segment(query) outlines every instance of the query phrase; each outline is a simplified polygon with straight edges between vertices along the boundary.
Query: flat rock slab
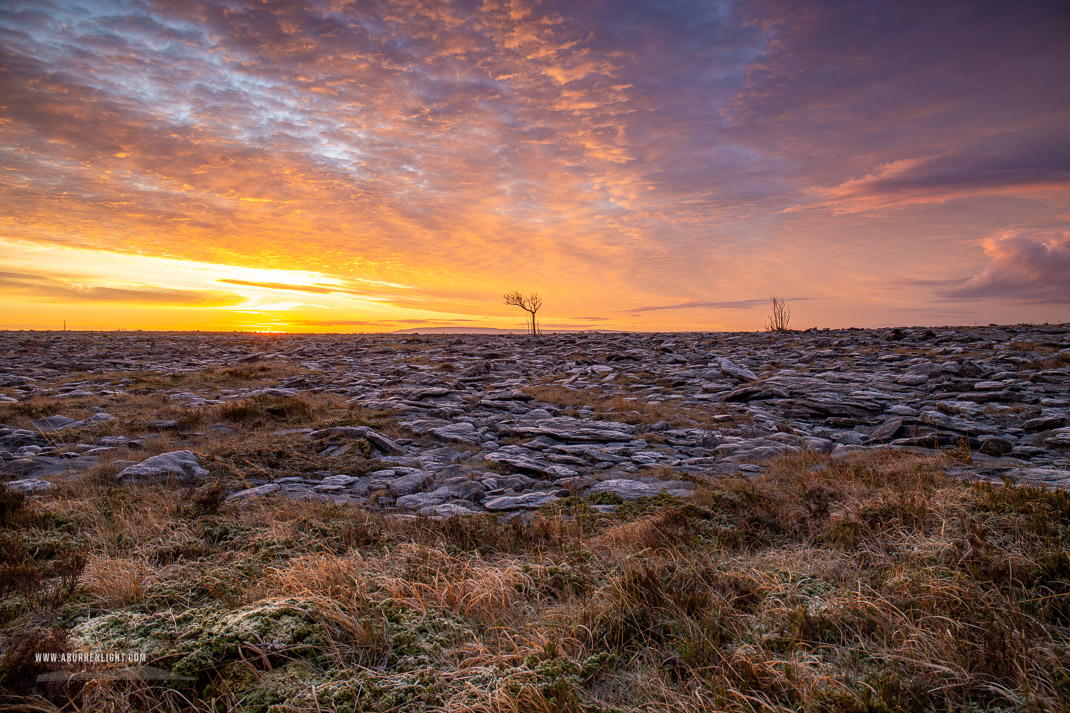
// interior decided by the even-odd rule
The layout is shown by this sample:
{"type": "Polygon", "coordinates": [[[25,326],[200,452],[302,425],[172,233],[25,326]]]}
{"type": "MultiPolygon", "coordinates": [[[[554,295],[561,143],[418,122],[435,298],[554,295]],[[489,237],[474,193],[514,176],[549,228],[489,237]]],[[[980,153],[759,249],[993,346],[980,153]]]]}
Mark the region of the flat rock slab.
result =
{"type": "Polygon", "coordinates": [[[403,452],[396,442],[372,428],[364,426],[342,426],[340,427],[333,427],[311,432],[308,436],[313,440],[340,440],[361,438],[369,442],[372,446],[386,454],[398,454],[403,452]]]}
{"type": "Polygon", "coordinates": [[[368,486],[370,490],[386,490],[396,497],[408,495],[424,490],[433,480],[432,475],[424,471],[410,468],[400,468],[383,471],[378,471],[371,474],[368,486]]]}
{"type": "Polygon", "coordinates": [[[116,420],[114,416],[103,412],[99,412],[88,418],[80,420],[59,415],[38,419],[33,422],[34,427],[43,433],[57,432],[73,428],[98,424],[116,420]]]}
{"type": "Polygon", "coordinates": [[[39,456],[20,458],[6,462],[0,470],[4,475],[17,478],[37,478],[66,475],[70,475],[85,471],[97,465],[99,461],[95,455],[88,455],[71,458],[52,456],[39,456]]]}
{"type": "Polygon", "coordinates": [[[758,376],[752,371],[736,364],[729,359],[724,357],[718,357],[717,362],[722,373],[745,382],[754,382],[758,380],[758,376]]]}
{"type": "Polygon", "coordinates": [[[449,441],[474,444],[479,442],[479,435],[477,429],[473,424],[465,422],[457,422],[449,425],[431,429],[431,433],[438,438],[449,441]]]}
{"type": "Polygon", "coordinates": [[[486,455],[487,460],[511,467],[518,471],[526,473],[533,473],[549,477],[564,477],[577,475],[576,471],[565,466],[539,462],[527,457],[496,452],[486,455]]]}
{"type": "Polygon", "coordinates": [[[1009,471],[1008,475],[1016,482],[1031,485],[1041,485],[1054,486],[1062,488],[1070,488],[1070,470],[1042,468],[1026,468],[1009,471]]]}
{"type": "Polygon", "coordinates": [[[281,487],[278,483],[270,483],[258,486],[235,492],[226,497],[225,502],[229,503],[247,501],[268,496],[280,491],[281,487]]]}
{"type": "Polygon", "coordinates": [[[1050,437],[1046,441],[1046,445],[1062,448],[1070,448],[1070,427],[1063,427],[1052,430],[1050,437]]]}
{"type": "Polygon", "coordinates": [[[41,432],[53,432],[73,427],[79,423],[79,420],[57,414],[52,416],[38,419],[33,422],[33,426],[41,432]]]}
{"type": "Polygon", "coordinates": [[[417,512],[421,515],[429,517],[445,518],[477,514],[483,512],[469,503],[461,501],[451,501],[440,504],[422,508],[417,512]]]}
{"type": "Polygon", "coordinates": [[[554,502],[562,496],[555,492],[532,492],[526,494],[511,496],[502,496],[488,499],[483,502],[483,506],[490,511],[499,511],[529,509],[537,509],[554,502]]]}
{"type": "Polygon", "coordinates": [[[613,479],[603,481],[591,486],[585,491],[585,495],[593,495],[601,493],[611,493],[617,495],[625,500],[634,501],[642,497],[650,497],[662,492],[685,497],[691,495],[694,489],[694,484],[683,481],[670,481],[652,480],[646,481],[626,479],[613,479]]]}
{"type": "Polygon", "coordinates": [[[180,450],[153,456],[137,464],[124,469],[115,477],[118,481],[126,482],[164,481],[174,479],[185,484],[192,484],[211,476],[210,472],[199,465],[198,457],[190,451],[180,450]]]}
{"type": "Polygon", "coordinates": [[[530,424],[518,424],[507,427],[508,431],[518,435],[547,436],[561,441],[600,442],[630,441],[635,431],[633,426],[621,422],[579,419],[564,417],[547,419],[530,424]]]}
{"type": "Polygon", "coordinates": [[[45,480],[28,478],[29,479],[21,479],[7,482],[5,485],[8,490],[30,494],[35,494],[47,492],[51,490],[55,487],[51,482],[45,480]]]}

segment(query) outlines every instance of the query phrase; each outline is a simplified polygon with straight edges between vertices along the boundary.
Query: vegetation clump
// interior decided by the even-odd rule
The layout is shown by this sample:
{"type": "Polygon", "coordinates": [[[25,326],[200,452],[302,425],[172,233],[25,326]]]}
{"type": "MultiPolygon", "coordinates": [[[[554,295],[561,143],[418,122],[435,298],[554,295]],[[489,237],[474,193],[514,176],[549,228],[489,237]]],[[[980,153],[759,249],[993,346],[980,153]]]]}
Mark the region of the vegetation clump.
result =
{"type": "Polygon", "coordinates": [[[760,477],[711,480],[687,500],[662,495],[629,503],[607,496],[565,498],[528,518],[399,519],[324,503],[264,500],[237,507],[217,504],[208,491],[193,497],[152,486],[58,493],[10,507],[0,534],[5,571],[37,571],[6,591],[0,682],[6,702],[45,710],[446,711],[807,711],[1058,710],[1070,693],[1070,494],[1062,491],[957,482],[944,476],[948,458],[871,451],[837,459],[805,453],[775,460],[760,477]],[[163,678],[97,678],[91,684],[34,682],[43,671],[32,653],[136,649],[163,678]],[[80,552],[87,562],[80,572],[71,564],[80,552]]]}

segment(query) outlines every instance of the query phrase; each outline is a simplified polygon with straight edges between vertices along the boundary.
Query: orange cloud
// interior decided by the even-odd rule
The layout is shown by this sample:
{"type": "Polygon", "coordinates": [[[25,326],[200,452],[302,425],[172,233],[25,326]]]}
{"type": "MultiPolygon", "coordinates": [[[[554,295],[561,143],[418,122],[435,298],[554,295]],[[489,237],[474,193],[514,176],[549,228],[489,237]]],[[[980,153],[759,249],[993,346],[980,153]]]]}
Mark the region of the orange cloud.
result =
{"type": "Polygon", "coordinates": [[[128,303],[166,307],[220,307],[237,305],[244,301],[239,295],[220,291],[173,289],[135,283],[122,285],[96,284],[90,279],[61,275],[33,274],[10,272],[0,272],[0,295],[35,301],[59,303],[128,303]]]}
{"type": "MultiPolygon", "coordinates": [[[[1043,8],[1013,4],[976,14],[955,1],[935,10],[912,2],[848,12],[838,3],[681,3],[449,2],[288,3],[202,2],[39,6],[20,0],[0,14],[5,60],[0,67],[0,239],[91,250],[102,267],[117,255],[228,267],[218,281],[185,283],[154,271],[158,283],[85,282],[116,304],[165,304],[224,283],[254,312],[275,305],[293,323],[351,326],[438,315],[510,319],[498,296],[510,289],[539,290],[560,314],[609,315],[614,327],[690,329],[713,325],[752,326],[732,305],[776,287],[821,297],[855,291],[873,266],[922,275],[909,261],[937,240],[948,259],[941,278],[955,279],[980,266],[970,244],[999,227],[1062,214],[1067,208],[1064,76],[1051,73],[1066,60],[1065,40],[1043,8]],[[939,238],[923,218],[887,218],[892,208],[941,210],[939,238]],[[657,309],[639,323],[619,311],[626,305],[696,305],[689,310],[657,309]],[[953,204],[981,195],[1006,199],[999,208],[967,209],[953,204]],[[879,237],[895,232],[900,252],[890,260],[879,237]],[[1022,28],[994,44],[991,32],[1001,27],[1022,28]],[[849,252],[854,262],[820,272],[849,252]],[[283,304],[263,291],[290,291],[283,304]],[[866,47],[854,43],[860,27],[866,28],[866,47]]],[[[49,259],[38,255],[20,269],[43,275],[49,259]]]]}
{"type": "Polygon", "coordinates": [[[1020,228],[1006,231],[988,237],[980,243],[990,261],[981,272],[959,285],[944,292],[946,297],[971,299],[996,297],[1028,303],[1070,304],[1070,231],[1064,227],[1053,229],[1036,229],[1020,228]]]}

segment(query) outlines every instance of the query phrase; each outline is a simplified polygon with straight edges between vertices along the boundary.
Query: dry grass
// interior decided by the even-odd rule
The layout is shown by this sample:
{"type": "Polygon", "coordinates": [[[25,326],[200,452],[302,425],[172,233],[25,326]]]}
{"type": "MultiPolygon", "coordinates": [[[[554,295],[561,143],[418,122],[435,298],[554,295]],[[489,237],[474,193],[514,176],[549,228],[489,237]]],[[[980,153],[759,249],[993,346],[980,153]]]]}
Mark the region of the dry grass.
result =
{"type": "Polygon", "coordinates": [[[97,607],[110,609],[141,603],[144,599],[149,588],[158,580],[162,573],[157,570],[153,563],[142,557],[113,557],[105,555],[93,555],[89,559],[82,581],[88,596],[92,598],[97,607]]]}
{"type": "Polygon", "coordinates": [[[287,364],[254,362],[230,367],[207,368],[187,373],[118,372],[58,378],[52,382],[37,385],[43,390],[59,388],[72,382],[93,395],[69,398],[54,394],[36,395],[18,402],[0,404],[0,422],[34,431],[33,420],[57,414],[80,420],[102,411],[111,414],[116,420],[47,435],[66,442],[77,442],[79,438],[119,435],[136,436],[155,429],[144,424],[151,422],[177,420],[182,429],[191,430],[220,422],[246,429],[314,424],[340,417],[356,417],[340,398],[328,393],[289,397],[254,397],[231,399],[236,391],[277,385],[286,379],[310,376],[308,369],[287,364]],[[190,408],[182,399],[161,398],[161,394],[190,393],[204,399],[230,398],[224,404],[190,408]]]}
{"type": "Polygon", "coordinates": [[[536,399],[565,409],[568,415],[577,416],[581,408],[589,408],[593,410],[592,418],[617,421],[635,425],[656,423],[662,421],[674,428],[687,427],[711,427],[717,422],[714,417],[724,414],[721,410],[684,407],[671,401],[656,402],[630,396],[626,392],[603,393],[590,389],[574,389],[566,386],[549,384],[521,389],[536,399]]]}
{"type": "Polygon", "coordinates": [[[1061,711],[1070,685],[1070,493],[961,483],[943,477],[943,460],[886,452],[836,460],[806,454],[780,459],[762,477],[712,482],[687,502],[664,497],[621,506],[608,516],[576,497],[530,519],[503,522],[488,516],[448,520],[397,519],[327,504],[269,500],[218,510],[190,508],[181,494],[146,488],[72,490],[36,504],[14,504],[1,533],[26,545],[3,552],[39,566],[47,582],[50,565],[66,551],[84,548],[89,560],[70,599],[58,605],[58,634],[15,593],[4,615],[5,634],[47,647],[90,647],[80,623],[88,606],[111,645],[153,646],[150,664],[192,676],[195,682],[154,688],[147,683],[102,680],[69,687],[17,686],[11,676],[28,670],[23,646],[5,648],[0,673],[10,703],[68,710],[475,711],[1004,711],[1061,711]],[[121,628],[130,616],[142,617],[137,630],[121,628]]]}

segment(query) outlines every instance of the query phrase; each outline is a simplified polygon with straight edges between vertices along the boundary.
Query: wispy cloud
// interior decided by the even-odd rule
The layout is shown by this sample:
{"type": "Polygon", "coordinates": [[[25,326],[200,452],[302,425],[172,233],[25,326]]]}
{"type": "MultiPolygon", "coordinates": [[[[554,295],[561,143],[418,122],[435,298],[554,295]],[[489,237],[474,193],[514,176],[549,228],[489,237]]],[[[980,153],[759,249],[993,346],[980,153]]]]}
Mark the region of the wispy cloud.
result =
{"type": "MultiPolygon", "coordinates": [[[[691,309],[695,308],[729,310],[748,310],[758,307],[770,305],[770,298],[755,298],[755,299],[720,301],[693,300],[676,304],[639,307],[620,311],[631,313],[637,313],[666,310],[691,309]]],[[[784,298],[788,303],[818,299],[814,297],[793,297],[791,298],[784,298]]]]}
{"type": "Polygon", "coordinates": [[[960,278],[930,279],[916,278],[897,278],[885,282],[880,288],[883,289],[890,289],[940,287],[945,287],[961,285],[964,280],[960,278]]]}
{"type": "Polygon", "coordinates": [[[147,285],[132,284],[116,285],[95,284],[90,277],[79,276],[0,272],[0,294],[19,297],[23,299],[70,303],[116,303],[139,304],[173,307],[217,307],[238,305],[245,299],[235,294],[221,291],[170,289],[147,285]]]}
{"type": "Polygon", "coordinates": [[[1034,137],[1028,145],[993,148],[970,147],[966,150],[916,159],[902,159],[883,165],[861,178],[848,180],[835,187],[812,191],[820,198],[819,206],[845,213],[868,212],[914,204],[939,203],[951,200],[996,195],[1024,196],[1037,195],[1057,195],[1070,192],[1070,142],[1057,136],[1040,142],[1034,137]]]}
{"type": "Polygon", "coordinates": [[[319,285],[293,285],[281,283],[251,281],[238,279],[224,278],[216,280],[218,282],[228,284],[267,289],[297,291],[319,294],[330,294],[344,291],[336,287],[319,285]]]}
{"type": "Polygon", "coordinates": [[[335,319],[319,320],[302,320],[287,320],[287,325],[291,326],[312,327],[350,327],[373,328],[381,328],[390,325],[387,323],[378,321],[360,320],[335,319]]]}

